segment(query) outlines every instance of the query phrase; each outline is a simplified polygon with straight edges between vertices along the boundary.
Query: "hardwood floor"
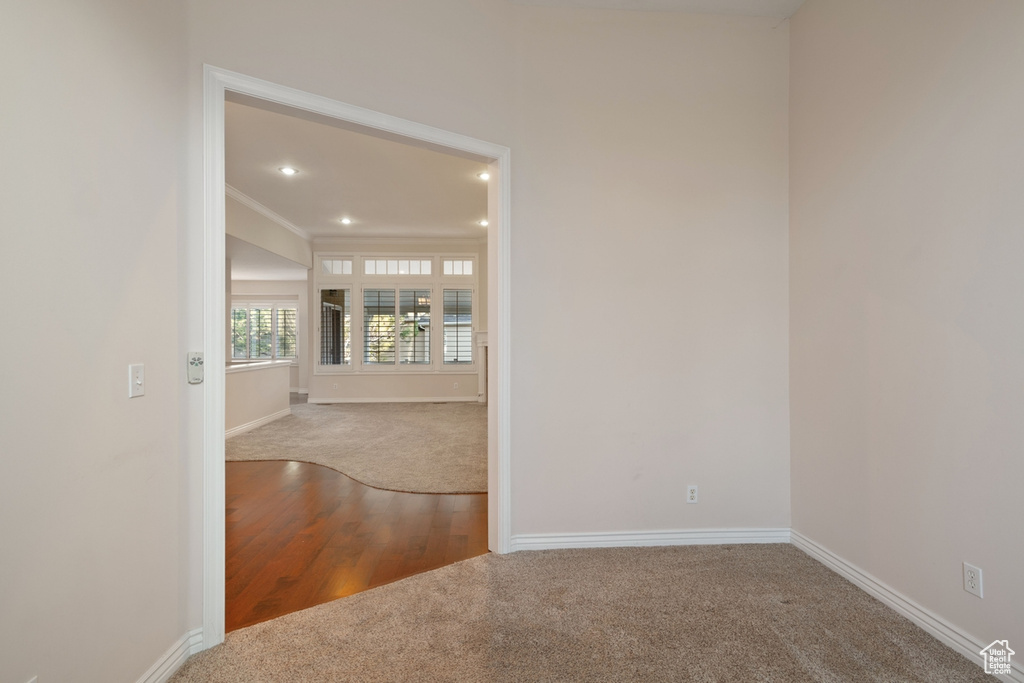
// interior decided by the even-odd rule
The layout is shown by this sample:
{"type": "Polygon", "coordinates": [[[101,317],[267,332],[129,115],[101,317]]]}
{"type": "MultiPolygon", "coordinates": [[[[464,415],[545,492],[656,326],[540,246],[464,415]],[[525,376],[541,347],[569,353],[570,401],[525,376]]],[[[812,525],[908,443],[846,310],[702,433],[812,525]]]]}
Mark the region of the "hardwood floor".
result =
{"type": "Polygon", "coordinates": [[[487,552],[487,494],[446,495],[401,493],[370,488],[326,467],[293,461],[226,462],[226,630],[231,631],[487,552]]]}

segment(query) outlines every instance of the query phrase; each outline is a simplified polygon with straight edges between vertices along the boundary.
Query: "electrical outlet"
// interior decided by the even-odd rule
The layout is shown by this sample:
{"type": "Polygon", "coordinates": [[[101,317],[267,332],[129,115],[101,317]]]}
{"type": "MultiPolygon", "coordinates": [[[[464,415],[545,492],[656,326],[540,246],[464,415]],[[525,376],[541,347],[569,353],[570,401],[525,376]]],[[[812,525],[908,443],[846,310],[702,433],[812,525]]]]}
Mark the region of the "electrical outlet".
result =
{"type": "Polygon", "coordinates": [[[982,570],[965,562],[963,564],[963,584],[964,590],[980,598],[983,598],[983,593],[982,570]]]}
{"type": "Polygon", "coordinates": [[[335,382],[332,386],[332,387],[334,390],[338,389],[338,384],[336,383],[335,382]]]}
{"type": "Polygon", "coordinates": [[[698,502],[698,487],[695,485],[688,485],[687,489],[687,493],[686,502],[689,504],[694,504],[698,502]]]}
{"type": "Polygon", "coordinates": [[[457,390],[459,388],[459,384],[458,382],[454,382],[454,384],[453,389],[457,390]]]}

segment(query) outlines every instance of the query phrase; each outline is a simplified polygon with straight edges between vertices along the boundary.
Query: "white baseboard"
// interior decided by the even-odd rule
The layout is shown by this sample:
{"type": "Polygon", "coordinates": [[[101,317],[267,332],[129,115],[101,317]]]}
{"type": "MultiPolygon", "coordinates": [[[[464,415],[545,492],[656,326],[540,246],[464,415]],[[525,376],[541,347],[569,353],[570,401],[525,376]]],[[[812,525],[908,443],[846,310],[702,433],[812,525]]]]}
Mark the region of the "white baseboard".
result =
{"type": "Polygon", "coordinates": [[[790,532],[789,528],[742,528],[738,529],[706,529],[629,532],[607,532],[564,534],[523,534],[512,536],[511,551],[574,548],[694,545],[768,543],[790,543],[790,532]]]}
{"type": "Polygon", "coordinates": [[[198,653],[202,649],[203,637],[203,630],[202,626],[187,633],[178,640],[142,677],[138,679],[138,683],[164,683],[171,678],[192,654],[198,653]]]}
{"type": "Polygon", "coordinates": [[[291,414],[291,407],[248,423],[226,430],[224,438],[228,439],[287,416],[291,414]]]}
{"type": "Polygon", "coordinates": [[[308,388],[290,388],[290,392],[295,393],[297,393],[301,395],[308,395],[309,391],[308,388]]]}
{"type": "Polygon", "coordinates": [[[478,402],[478,397],[474,395],[472,396],[444,397],[410,397],[388,398],[324,398],[310,399],[307,403],[314,404],[370,403],[406,403],[427,402],[436,403],[459,402],[478,402]]]}
{"type": "MultiPolygon", "coordinates": [[[[791,533],[792,544],[911,621],[946,645],[983,667],[983,660],[980,653],[988,644],[966,633],[869,574],[793,529],[791,533]]],[[[1012,661],[1012,676],[994,676],[995,679],[1024,683],[1024,669],[1018,661],[1012,661]]]]}

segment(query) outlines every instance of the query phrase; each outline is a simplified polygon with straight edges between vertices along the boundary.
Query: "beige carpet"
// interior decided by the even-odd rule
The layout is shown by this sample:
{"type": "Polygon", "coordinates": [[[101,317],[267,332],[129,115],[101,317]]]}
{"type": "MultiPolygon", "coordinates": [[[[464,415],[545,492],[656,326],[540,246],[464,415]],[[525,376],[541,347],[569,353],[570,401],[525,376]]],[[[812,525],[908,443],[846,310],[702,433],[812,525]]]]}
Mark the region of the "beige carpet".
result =
{"type": "Polygon", "coordinates": [[[380,403],[315,405],[293,402],[291,415],[226,441],[226,458],[230,461],[261,460],[296,460],[324,465],[341,472],[360,482],[377,488],[418,493],[482,493],[487,491],[487,406],[476,403],[380,403]]]}
{"type": "Polygon", "coordinates": [[[523,552],[504,556],[486,555],[229,634],[226,643],[191,658],[172,680],[176,683],[388,681],[772,681],[943,682],[992,680],[978,667],[789,544],[523,552]]]}

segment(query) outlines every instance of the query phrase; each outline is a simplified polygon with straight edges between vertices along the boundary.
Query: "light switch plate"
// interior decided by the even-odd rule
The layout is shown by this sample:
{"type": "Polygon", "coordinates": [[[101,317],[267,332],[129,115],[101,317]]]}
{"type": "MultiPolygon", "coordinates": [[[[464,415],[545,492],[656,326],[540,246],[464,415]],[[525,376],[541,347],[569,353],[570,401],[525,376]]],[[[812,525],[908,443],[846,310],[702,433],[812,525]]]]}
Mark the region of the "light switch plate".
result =
{"type": "Polygon", "coordinates": [[[139,397],[145,395],[145,379],[144,364],[131,364],[129,367],[129,398],[139,397]]]}

